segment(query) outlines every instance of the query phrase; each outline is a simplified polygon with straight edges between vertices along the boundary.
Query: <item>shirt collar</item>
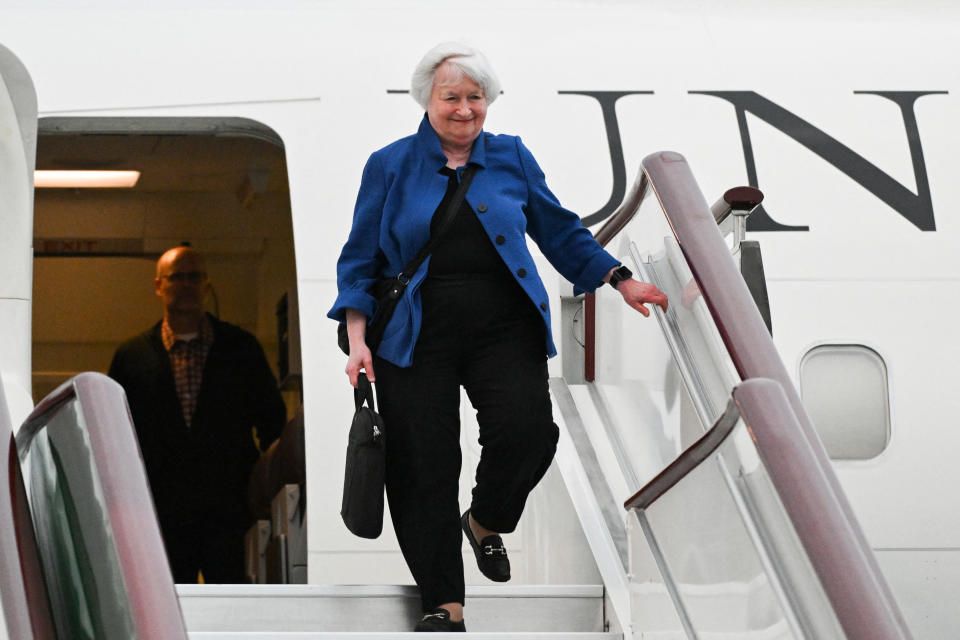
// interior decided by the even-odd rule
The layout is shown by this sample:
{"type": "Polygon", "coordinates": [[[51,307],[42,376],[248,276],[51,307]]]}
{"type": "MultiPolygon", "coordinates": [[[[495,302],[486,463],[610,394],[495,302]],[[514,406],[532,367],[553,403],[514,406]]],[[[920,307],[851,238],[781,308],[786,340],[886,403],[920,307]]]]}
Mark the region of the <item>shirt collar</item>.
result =
{"type": "MultiPolygon", "coordinates": [[[[427,114],[424,115],[416,135],[418,141],[430,161],[436,162],[439,169],[446,165],[447,159],[442,149],[438,136],[429,121],[427,114]]],[[[484,131],[482,129],[474,142],[468,162],[475,164],[481,167],[485,167],[486,158],[485,149],[486,148],[484,131]]]]}
{"type": "MultiPolygon", "coordinates": [[[[213,333],[212,327],[205,313],[201,318],[199,325],[197,338],[203,346],[208,346],[212,343],[213,333]]],[[[161,339],[165,350],[169,352],[178,341],[177,336],[168,323],[165,316],[161,324],[161,339]]]]}

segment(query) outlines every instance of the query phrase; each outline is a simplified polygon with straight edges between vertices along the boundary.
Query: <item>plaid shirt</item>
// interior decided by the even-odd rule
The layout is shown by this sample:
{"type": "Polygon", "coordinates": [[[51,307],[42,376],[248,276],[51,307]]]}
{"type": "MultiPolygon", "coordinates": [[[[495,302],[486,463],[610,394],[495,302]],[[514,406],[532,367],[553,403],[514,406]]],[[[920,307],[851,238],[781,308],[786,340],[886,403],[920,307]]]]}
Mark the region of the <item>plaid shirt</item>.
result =
{"type": "Polygon", "coordinates": [[[177,336],[164,318],[161,328],[161,337],[163,344],[169,355],[176,389],[180,402],[186,426],[190,427],[193,415],[196,409],[205,361],[213,341],[213,331],[205,315],[201,319],[198,335],[188,341],[177,336]]]}

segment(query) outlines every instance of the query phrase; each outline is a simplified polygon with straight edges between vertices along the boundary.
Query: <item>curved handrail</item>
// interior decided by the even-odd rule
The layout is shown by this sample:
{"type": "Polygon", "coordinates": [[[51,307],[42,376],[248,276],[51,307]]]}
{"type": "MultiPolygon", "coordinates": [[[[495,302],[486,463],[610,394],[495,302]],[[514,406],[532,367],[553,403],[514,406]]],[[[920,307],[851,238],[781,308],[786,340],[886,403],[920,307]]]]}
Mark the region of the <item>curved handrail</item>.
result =
{"type": "Polygon", "coordinates": [[[740,417],[737,407],[732,398],[722,415],[708,431],[695,442],[684,450],[678,457],[624,503],[624,509],[646,509],[696,468],[718,448],[733,431],[740,417]]]}
{"type": "Polygon", "coordinates": [[[760,190],[753,187],[741,186],[728,189],[711,207],[711,212],[718,226],[722,224],[727,217],[734,211],[751,211],[757,206],[762,203],[764,196],[760,190]]]}
{"type": "MultiPolygon", "coordinates": [[[[641,167],[631,188],[627,190],[623,201],[593,236],[601,246],[606,246],[633,218],[639,209],[648,190],[648,177],[641,167]]],[[[584,379],[591,383],[595,378],[595,294],[587,293],[584,300],[584,379]]]]}
{"type": "MultiPolygon", "coordinates": [[[[624,200],[593,236],[604,247],[631,221],[641,205],[646,194],[649,179],[642,166],[634,183],[625,195],[624,200]]],[[[711,210],[717,224],[721,224],[729,214],[735,211],[749,211],[762,203],[764,196],[759,189],[747,186],[740,186],[729,189],[712,205],[711,210]]]]}
{"type": "Polygon", "coordinates": [[[163,640],[172,639],[187,640],[183,620],[160,533],[138,444],[122,387],[104,375],[96,373],[83,373],[63,384],[40,403],[18,431],[15,441],[22,461],[29,456],[34,439],[56,414],[74,400],[79,400],[78,407],[103,500],[106,522],[112,530],[122,584],[112,586],[124,592],[129,603],[134,638],[163,640]]]}
{"type": "Polygon", "coordinates": [[[595,235],[595,239],[603,246],[607,245],[611,239],[617,235],[633,218],[640,207],[647,191],[648,181],[647,175],[641,168],[633,184],[626,194],[622,203],[607,219],[595,235]]]}
{"type": "MultiPolygon", "coordinates": [[[[769,474],[792,518],[806,512],[807,523],[794,522],[799,538],[849,639],[910,639],[910,633],[849,504],[748,289],[733,261],[713,216],[683,155],[666,151],[652,154],[643,159],[642,169],[665,214],[727,350],[741,379],[768,378],[779,383],[792,416],[784,411],[775,416],[778,429],[754,440],[769,474]],[[798,461],[786,454],[782,439],[791,440],[793,450],[803,452],[807,473],[814,473],[818,481],[791,488],[798,461]],[[803,501],[803,510],[787,503],[803,501]]],[[[765,392],[746,402],[755,417],[772,392],[765,392]]],[[[623,229],[627,222],[610,220],[611,228],[623,229]]]]}

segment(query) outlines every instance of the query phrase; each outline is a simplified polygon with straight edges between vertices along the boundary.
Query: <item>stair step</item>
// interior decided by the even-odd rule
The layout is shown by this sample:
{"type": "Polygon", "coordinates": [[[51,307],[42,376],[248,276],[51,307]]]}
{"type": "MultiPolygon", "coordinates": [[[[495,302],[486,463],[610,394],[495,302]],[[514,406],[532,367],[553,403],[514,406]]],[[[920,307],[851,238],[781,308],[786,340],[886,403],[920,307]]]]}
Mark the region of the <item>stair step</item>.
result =
{"type": "MultiPolygon", "coordinates": [[[[412,640],[423,636],[412,632],[241,632],[189,632],[189,640],[373,640],[412,640]]],[[[454,640],[623,640],[623,634],[610,632],[497,632],[468,632],[466,633],[446,633],[434,634],[430,637],[440,640],[445,639],[454,640]]]]}
{"type": "MultiPolygon", "coordinates": [[[[379,638],[406,637],[421,616],[419,591],[412,586],[329,585],[176,585],[186,626],[193,640],[237,638],[248,640],[277,637],[293,640],[320,638],[379,638]]],[[[526,638],[547,637],[540,635],[524,635],[530,632],[547,632],[549,636],[580,640],[623,637],[603,635],[604,587],[597,585],[479,585],[466,587],[468,637],[487,638],[491,632],[499,640],[509,637],[526,638]]]]}

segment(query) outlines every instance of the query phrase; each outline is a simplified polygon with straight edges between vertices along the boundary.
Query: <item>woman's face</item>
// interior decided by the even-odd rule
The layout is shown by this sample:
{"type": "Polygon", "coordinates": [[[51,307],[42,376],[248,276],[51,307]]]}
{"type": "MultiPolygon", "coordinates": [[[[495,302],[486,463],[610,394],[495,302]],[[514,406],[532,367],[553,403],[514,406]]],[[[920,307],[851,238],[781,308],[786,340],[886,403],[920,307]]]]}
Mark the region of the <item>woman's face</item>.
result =
{"type": "Polygon", "coordinates": [[[434,82],[427,108],[428,119],[444,145],[458,147],[469,146],[480,133],[486,116],[487,101],[482,88],[465,74],[457,81],[457,70],[445,62],[438,66],[434,76],[434,82]]]}

